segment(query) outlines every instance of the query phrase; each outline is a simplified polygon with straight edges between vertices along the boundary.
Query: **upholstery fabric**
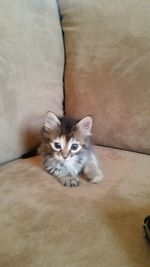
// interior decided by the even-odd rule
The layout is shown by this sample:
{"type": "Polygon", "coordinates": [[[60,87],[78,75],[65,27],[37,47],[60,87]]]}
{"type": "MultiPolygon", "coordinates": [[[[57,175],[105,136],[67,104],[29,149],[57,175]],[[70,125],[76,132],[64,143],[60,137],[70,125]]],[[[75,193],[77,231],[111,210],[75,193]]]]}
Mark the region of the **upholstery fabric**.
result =
{"type": "Polygon", "coordinates": [[[63,111],[62,105],[63,97],[62,79],[63,75],[64,55],[63,43],[57,4],[55,0],[38,1],[32,0],[1,0],[0,3],[0,162],[4,162],[16,158],[34,146],[38,141],[38,137],[44,115],[47,110],[51,110],[61,115],[63,111]]]}
{"type": "Polygon", "coordinates": [[[52,177],[41,168],[41,157],[36,157],[24,160],[20,159],[0,167],[0,242],[1,246],[0,253],[0,267],[101,267],[149,267],[150,259],[149,245],[145,239],[144,232],[142,227],[145,216],[149,214],[150,210],[149,200],[150,192],[150,157],[146,155],[114,149],[104,148],[97,148],[96,153],[101,160],[105,177],[103,181],[98,185],[94,185],[82,179],[80,187],[74,188],[67,188],[62,186],[52,177]]]}
{"type": "Polygon", "coordinates": [[[98,0],[90,1],[78,0],[74,1],[60,0],[59,5],[62,21],[62,26],[64,33],[66,56],[65,83],[65,109],[67,114],[79,118],[90,113],[93,117],[95,122],[94,129],[94,139],[96,143],[107,146],[116,147],[139,152],[150,153],[150,25],[150,18],[149,14],[150,6],[150,1],[133,0],[121,1],[120,0],[108,1],[98,0]]]}

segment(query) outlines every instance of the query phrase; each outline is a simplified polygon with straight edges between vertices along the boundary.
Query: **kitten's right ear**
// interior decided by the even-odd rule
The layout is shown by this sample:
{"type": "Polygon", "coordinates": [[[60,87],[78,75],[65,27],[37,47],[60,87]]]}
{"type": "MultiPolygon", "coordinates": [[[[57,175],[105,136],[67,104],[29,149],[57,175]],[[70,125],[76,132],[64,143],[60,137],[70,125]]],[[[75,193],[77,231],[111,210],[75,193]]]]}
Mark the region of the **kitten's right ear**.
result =
{"type": "Polygon", "coordinates": [[[45,131],[49,132],[53,130],[59,126],[60,124],[60,122],[57,116],[53,113],[49,111],[48,111],[45,117],[44,126],[45,131]]]}

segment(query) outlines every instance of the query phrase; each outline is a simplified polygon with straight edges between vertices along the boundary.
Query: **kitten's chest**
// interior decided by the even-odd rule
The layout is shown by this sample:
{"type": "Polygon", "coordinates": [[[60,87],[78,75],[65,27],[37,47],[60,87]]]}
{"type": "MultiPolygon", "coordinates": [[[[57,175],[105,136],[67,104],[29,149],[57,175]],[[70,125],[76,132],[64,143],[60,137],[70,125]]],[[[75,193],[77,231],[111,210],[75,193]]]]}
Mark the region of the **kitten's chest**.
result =
{"type": "Polygon", "coordinates": [[[59,161],[52,157],[47,156],[45,159],[44,164],[45,168],[47,171],[49,173],[53,175],[58,177],[69,176],[74,176],[74,177],[79,175],[82,171],[86,163],[87,159],[86,155],[79,155],[75,157],[72,157],[71,159],[63,161],[59,161]]]}
{"type": "Polygon", "coordinates": [[[59,176],[76,176],[78,175],[81,168],[79,168],[78,164],[72,164],[72,162],[66,162],[62,164],[58,163],[56,165],[54,169],[54,175],[59,176]]]}
{"type": "Polygon", "coordinates": [[[82,170],[84,166],[84,162],[78,161],[73,160],[75,161],[73,161],[69,160],[62,163],[58,162],[57,162],[53,165],[52,172],[53,175],[62,177],[65,176],[77,176],[82,170]]]}

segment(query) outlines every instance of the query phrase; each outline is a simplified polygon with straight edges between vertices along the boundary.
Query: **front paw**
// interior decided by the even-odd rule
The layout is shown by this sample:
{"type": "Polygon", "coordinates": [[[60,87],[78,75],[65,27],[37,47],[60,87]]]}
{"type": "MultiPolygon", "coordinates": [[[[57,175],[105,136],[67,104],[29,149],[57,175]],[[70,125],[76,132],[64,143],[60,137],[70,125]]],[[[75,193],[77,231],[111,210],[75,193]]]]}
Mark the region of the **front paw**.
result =
{"type": "Polygon", "coordinates": [[[67,187],[76,187],[80,185],[80,182],[78,178],[69,178],[71,177],[68,178],[66,177],[63,182],[63,185],[67,187]]]}
{"type": "Polygon", "coordinates": [[[96,184],[102,181],[104,177],[102,173],[100,173],[94,177],[91,181],[91,182],[96,184]]]}

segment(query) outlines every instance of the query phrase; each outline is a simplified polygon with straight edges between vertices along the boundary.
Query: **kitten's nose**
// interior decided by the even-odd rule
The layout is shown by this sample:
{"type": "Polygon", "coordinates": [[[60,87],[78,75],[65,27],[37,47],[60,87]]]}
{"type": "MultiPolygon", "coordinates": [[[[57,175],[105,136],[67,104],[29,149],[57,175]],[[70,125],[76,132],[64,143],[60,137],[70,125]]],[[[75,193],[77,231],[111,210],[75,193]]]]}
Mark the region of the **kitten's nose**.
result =
{"type": "Polygon", "coordinates": [[[67,159],[68,158],[68,154],[69,153],[65,152],[62,154],[63,158],[63,159],[67,159]]]}
{"type": "Polygon", "coordinates": [[[69,155],[63,155],[63,157],[65,160],[68,156],[69,155]]]}
{"type": "Polygon", "coordinates": [[[65,149],[62,151],[62,155],[63,159],[67,159],[69,153],[67,149],[65,149]]]}

